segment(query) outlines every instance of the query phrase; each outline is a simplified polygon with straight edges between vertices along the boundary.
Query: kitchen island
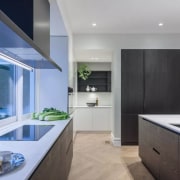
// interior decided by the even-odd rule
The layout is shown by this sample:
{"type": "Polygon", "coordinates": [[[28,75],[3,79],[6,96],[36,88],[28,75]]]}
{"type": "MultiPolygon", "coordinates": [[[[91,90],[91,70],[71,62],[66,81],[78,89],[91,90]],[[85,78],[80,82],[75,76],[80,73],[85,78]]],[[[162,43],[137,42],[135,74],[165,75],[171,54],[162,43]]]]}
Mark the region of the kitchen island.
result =
{"type": "Polygon", "coordinates": [[[24,155],[25,159],[25,163],[20,167],[9,173],[0,176],[0,179],[6,180],[19,179],[17,180],[36,179],[43,179],[45,180],[50,178],[62,180],[68,179],[67,178],[70,168],[72,158],[73,148],[73,144],[72,140],[73,134],[73,123],[72,118],[67,119],[69,120],[51,121],[27,120],[14,123],[3,128],[0,128],[0,136],[6,133],[23,125],[54,125],[52,129],[50,130],[43,136],[37,141],[0,141],[1,151],[11,151],[15,153],[20,153],[24,155]]]}
{"type": "Polygon", "coordinates": [[[142,161],[156,179],[167,180],[171,179],[172,180],[176,180],[180,179],[180,157],[179,159],[180,153],[180,128],[177,126],[180,125],[180,115],[139,115],[139,156],[141,157],[142,161]]]}

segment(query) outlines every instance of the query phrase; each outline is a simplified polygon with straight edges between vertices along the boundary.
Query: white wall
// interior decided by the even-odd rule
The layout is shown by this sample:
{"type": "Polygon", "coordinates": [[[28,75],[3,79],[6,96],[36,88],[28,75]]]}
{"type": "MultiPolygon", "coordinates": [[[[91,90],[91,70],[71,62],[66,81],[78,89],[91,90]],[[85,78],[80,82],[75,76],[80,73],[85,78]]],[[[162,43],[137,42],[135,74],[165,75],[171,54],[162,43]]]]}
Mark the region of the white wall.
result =
{"type": "Polygon", "coordinates": [[[50,42],[50,56],[58,65],[62,67],[62,73],[57,70],[38,70],[36,78],[38,87],[37,85],[36,96],[37,94],[36,103],[36,110],[41,111],[45,107],[54,107],[61,110],[67,111],[68,99],[68,94],[67,89],[68,85],[73,86],[73,63],[72,58],[73,60],[72,39],[72,34],[65,16],[65,13],[63,12],[63,8],[61,8],[62,2],[55,0],[49,0],[50,4],[50,35],[51,33],[50,42]]]}
{"type": "Polygon", "coordinates": [[[81,64],[85,64],[89,67],[91,71],[111,71],[111,63],[109,62],[78,62],[78,66],[77,67],[78,69],[81,64]]]}
{"type": "Polygon", "coordinates": [[[121,106],[121,49],[143,49],[141,48],[148,49],[180,49],[180,34],[125,34],[119,34],[114,35],[108,34],[97,35],[99,34],[94,35],[88,34],[90,35],[81,34],[83,35],[74,35],[73,40],[74,38],[74,48],[77,49],[111,49],[113,53],[112,73],[112,77],[113,105],[113,129],[113,133],[112,131],[115,140],[120,141],[121,135],[121,110],[120,112],[121,106]]]}
{"type": "Polygon", "coordinates": [[[51,34],[52,35],[64,36],[64,35],[68,36],[68,59],[69,65],[68,63],[69,69],[69,73],[68,71],[69,79],[69,85],[70,87],[74,87],[75,86],[74,82],[75,78],[74,73],[74,60],[73,53],[74,55],[73,48],[73,38],[71,30],[71,27],[68,20],[66,9],[64,6],[64,0],[49,0],[49,1],[51,5],[52,11],[56,11],[51,13],[53,17],[51,21],[52,22],[51,27],[52,27],[51,34]],[[54,18],[55,17],[57,18],[54,18]]]}
{"type": "Polygon", "coordinates": [[[67,37],[55,36],[51,36],[50,40],[51,44],[51,46],[50,44],[51,50],[50,49],[52,59],[62,68],[62,72],[59,71],[55,69],[41,70],[40,69],[39,80],[39,111],[46,107],[54,107],[60,110],[66,111],[67,113],[68,87],[68,39],[67,37]]]}
{"type": "Polygon", "coordinates": [[[88,105],[85,103],[90,102],[96,102],[96,98],[98,98],[98,105],[101,106],[111,106],[112,104],[112,93],[100,92],[101,93],[95,92],[91,92],[89,93],[85,92],[83,93],[82,91],[81,93],[77,93],[77,104],[75,105],[80,106],[84,106],[88,105]]]}

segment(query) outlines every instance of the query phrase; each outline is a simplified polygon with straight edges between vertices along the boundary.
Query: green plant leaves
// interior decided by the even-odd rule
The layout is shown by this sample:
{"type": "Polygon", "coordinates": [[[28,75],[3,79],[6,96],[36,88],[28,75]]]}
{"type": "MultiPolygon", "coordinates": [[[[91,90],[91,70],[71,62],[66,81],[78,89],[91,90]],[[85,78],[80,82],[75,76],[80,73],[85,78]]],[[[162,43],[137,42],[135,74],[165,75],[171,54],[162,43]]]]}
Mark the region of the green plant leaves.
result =
{"type": "Polygon", "coordinates": [[[83,80],[87,80],[90,74],[91,74],[91,70],[90,69],[86,64],[81,64],[83,65],[80,65],[78,69],[79,77],[83,79],[83,80]]]}

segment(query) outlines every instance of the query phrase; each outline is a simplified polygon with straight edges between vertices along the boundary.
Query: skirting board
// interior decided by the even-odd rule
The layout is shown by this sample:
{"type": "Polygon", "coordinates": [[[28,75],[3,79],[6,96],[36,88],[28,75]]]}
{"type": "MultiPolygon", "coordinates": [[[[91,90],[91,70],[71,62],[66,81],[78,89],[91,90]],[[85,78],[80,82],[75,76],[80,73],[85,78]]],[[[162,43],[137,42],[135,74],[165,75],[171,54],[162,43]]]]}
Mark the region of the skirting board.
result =
{"type": "Polygon", "coordinates": [[[111,134],[111,138],[112,144],[115,146],[119,146],[117,147],[121,146],[121,139],[116,137],[115,138],[112,132],[111,134]]]}

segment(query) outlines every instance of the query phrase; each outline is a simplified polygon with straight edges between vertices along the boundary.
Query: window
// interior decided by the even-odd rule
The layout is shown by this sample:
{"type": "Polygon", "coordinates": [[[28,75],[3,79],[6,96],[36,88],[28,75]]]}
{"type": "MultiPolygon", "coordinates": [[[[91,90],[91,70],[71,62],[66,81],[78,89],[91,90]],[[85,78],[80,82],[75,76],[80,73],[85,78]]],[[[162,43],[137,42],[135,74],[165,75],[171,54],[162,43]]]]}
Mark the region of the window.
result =
{"type": "Polygon", "coordinates": [[[16,69],[15,65],[13,65],[5,61],[1,60],[0,61],[0,121],[7,118],[12,117],[16,115],[16,83],[15,85],[16,79],[16,69]]]}
{"type": "MultiPolygon", "coordinates": [[[[16,66],[6,61],[0,59],[0,126],[2,126],[10,123],[15,121],[19,118],[20,120],[22,115],[30,115],[30,113],[34,112],[34,107],[35,99],[34,101],[35,95],[34,97],[35,91],[35,73],[19,68],[16,66]],[[21,97],[21,92],[23,92],[23,97],[21,97]]],[[[25,116],[23,116],[23,118],[28,118],[25,116]]]]}
{"type": "Polygon", "coordinates": [[[35,78],[34,75],[36,73],[25,70],[23,70],[23,114],[26,114],[34,112],[34,105],[35,101],[34,98],[35,88],[34,81],[35,83],[34,78],[35,78]]]}

